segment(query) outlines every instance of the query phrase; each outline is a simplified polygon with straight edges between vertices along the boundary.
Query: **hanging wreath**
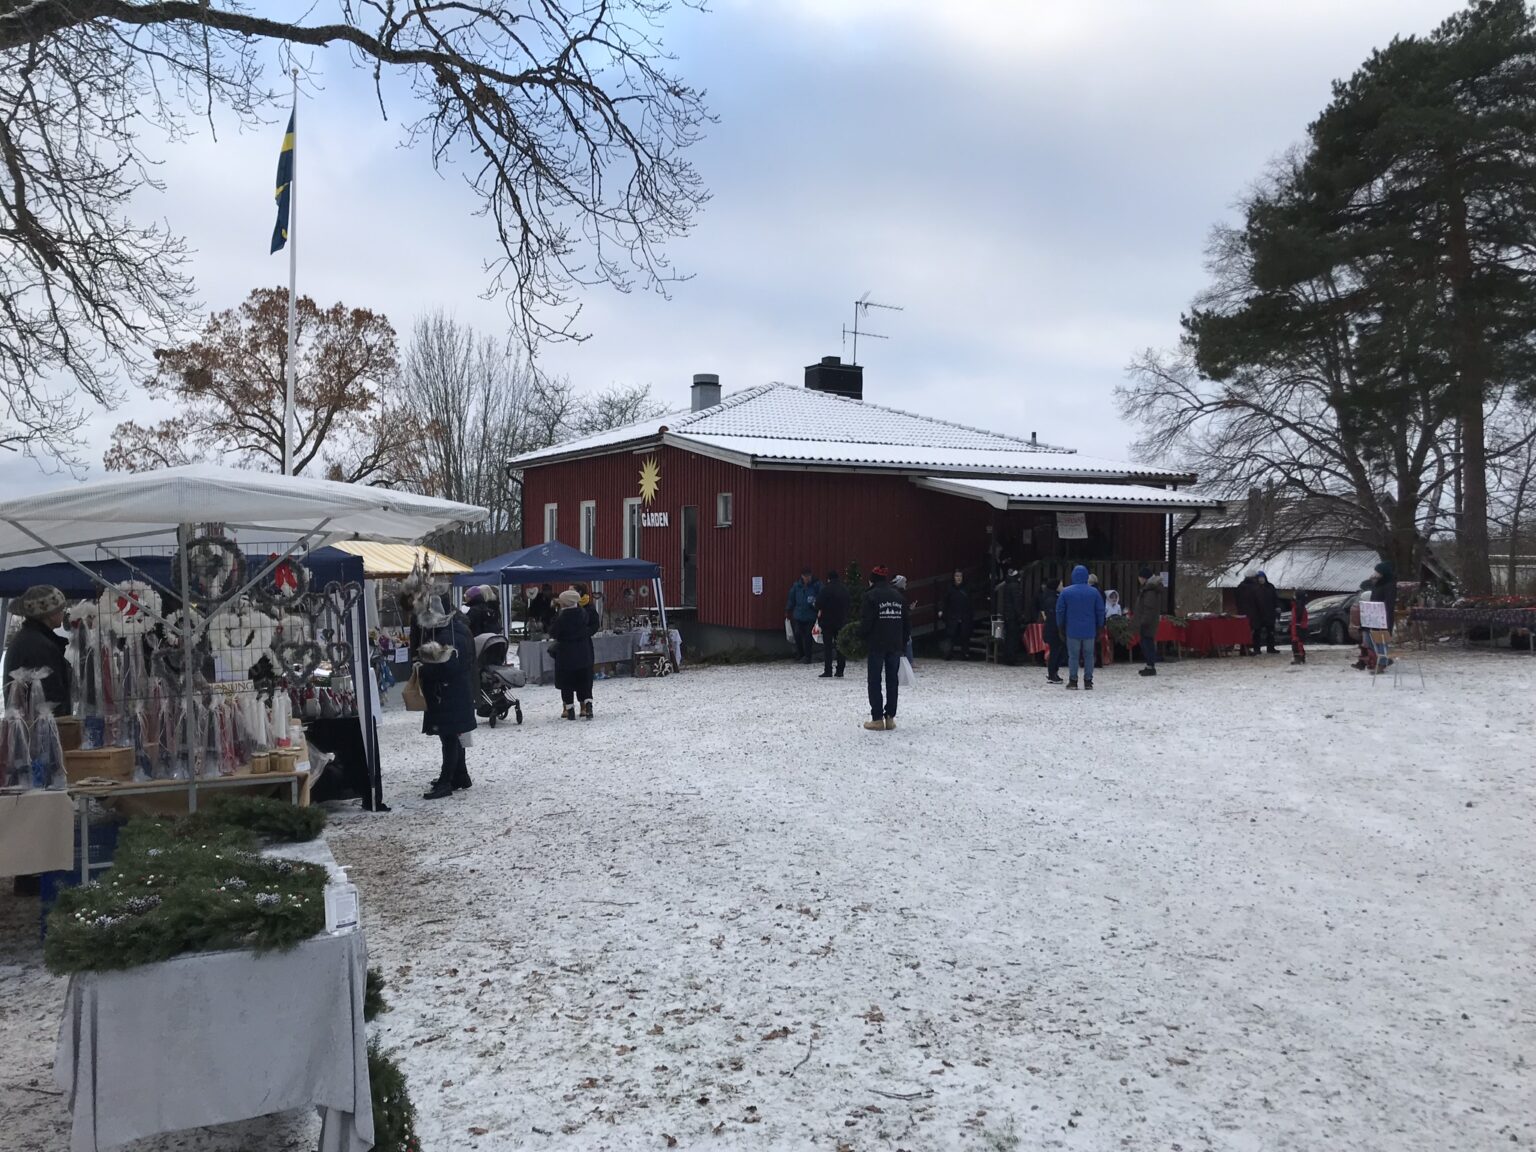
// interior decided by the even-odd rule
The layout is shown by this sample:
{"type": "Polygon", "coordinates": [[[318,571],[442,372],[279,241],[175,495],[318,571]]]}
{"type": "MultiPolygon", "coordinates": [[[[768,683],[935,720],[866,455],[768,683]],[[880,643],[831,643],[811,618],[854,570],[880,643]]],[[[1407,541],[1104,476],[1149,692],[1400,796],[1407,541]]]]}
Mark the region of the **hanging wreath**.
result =
{"type": "Polygon", "coordinates": [[[210,646],[216,651],[232,653],[245,652],[260,652],[270,647],[278,627],[277,621],[246,597],[242,597],[212,618],[208,632],[210,646]]]}
{"type": "MultiPolygon", "coordinates": [[[[189,595],[193,600],[218,601],[236,590],[244,580],[245,558],[238,545],[220,532],[210,532],[187,541],[186,547],[187,576],[190,584],[189,595]]],[[[181,578],[181,556],[179,552],[173,561],[172,573],[179,587],[181,578]]]]}
{"type": "MultiPolygon", "coordinates": [[[[252,596],[265,607],[282,610],[297,607],[310,592],[311,574],[295,557],[282,559],[252,591],[252,596]]],[[[269,563],[278,558],[273,555],[268,558],[269,563]]]]}
{"type": "Polygon", "coordinates": [[[121,637],[141,637],[153,629],[161,612],[161,600],[157,593],[145,583],[129,581],[103,591],[98,601],[98,619],[100,628],[121,637]]]}

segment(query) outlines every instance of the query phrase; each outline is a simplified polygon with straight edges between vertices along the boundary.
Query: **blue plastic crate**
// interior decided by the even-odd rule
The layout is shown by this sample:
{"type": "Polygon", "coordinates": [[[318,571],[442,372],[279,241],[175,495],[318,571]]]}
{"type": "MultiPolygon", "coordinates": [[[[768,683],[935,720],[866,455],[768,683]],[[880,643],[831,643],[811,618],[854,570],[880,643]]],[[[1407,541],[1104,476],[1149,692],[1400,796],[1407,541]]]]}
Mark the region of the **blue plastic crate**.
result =
{"type": "MultiPolygon", "coordinates": [[[[80,881],[81,853],[78,832],[75,837],[74,864],[70,870],[43,873],[39,876],[40,936],[46,940],[48,916],[64,888],[77,886],[80,881]]],[[[121,824],[104,822],[89,826],[87,850],[93,869],[111,863],[114,858],[121,824]]]]}

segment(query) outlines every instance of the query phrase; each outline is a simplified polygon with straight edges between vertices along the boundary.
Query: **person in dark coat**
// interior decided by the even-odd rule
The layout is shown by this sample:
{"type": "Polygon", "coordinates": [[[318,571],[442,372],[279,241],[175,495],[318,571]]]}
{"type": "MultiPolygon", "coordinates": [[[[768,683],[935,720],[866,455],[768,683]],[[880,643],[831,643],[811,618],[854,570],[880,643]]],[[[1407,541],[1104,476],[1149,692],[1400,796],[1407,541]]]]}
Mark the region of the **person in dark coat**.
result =
{"type": "Polygon", "coordinates": [[[949,640],[949,651],[945,659],[952,660],[958,655],[961,660],[969,660],[970,639],[974,620],[970,589],[966,586],[963,569],[956,569],[953,575],[953,583],[945,592],[940,602],[940,617],[949,640]]]}
{"type": "Polygon", "coordinates": [[[581,595],[572,588],[560,593],[557,602],[560,609],[551,628],[551,638],[554,643],[555,683],[561,695],[563,719],[576,720],[578,701],[581,716],[589,721],[594,717],[592,695],[594,661],[593,634],[593,613],[581,603],[581,595]]]}
{"type": "Polygon", "coordinates": [[[838,647],[837,640],[839,633],[847,624],[851,608],[851,599],[849,591],[836,570],[829,570],[817,601],[818,617],[822,633],[824,656],[824,671],[819,678],[844,677],[846,658],[838,647]]]}
{"type": "Polygon", "coordinates": [[[1143,566],[1138,573],[1139,589],[1134,607],[1134,617],[1139,635],[1139,642],[1145,666],[1139,673],[1143,676],[1156,676],[1158,653],[1156,637],[1162,616],[1166,590],[1162,577],[1154,572],[1149,566],[1143,566]]]}
{"type": "Polygon", "coordinates": [[[812,568],[806,567],[799,578],[792,586],[787,597],[785,610],[786,618],[791,622],[798,661],[803,664],[813,663],[814,647],[813,629],[817,619],[817,601],[821,586],[815,581],[812,568]]]}
{"type": "Polygon", "coordinates": [[[1259,571],[1255,576],[1251,591],[1253,613],[1250,617],[1252,628],[1252,653],[1258,655],[1263,645],[1268,654],[1278,653],[1276,645],[1276,625],[1279,609],[1279,598],[1277,589],[1269,582],[1265,571],[1259,571]]]}
{"type": "MultiPolygon", "coordinates": [[[[1368,593],[1371,601],[1385,604],[1389,637],[1395,626],[1395,612],[1397,593],[1397,583],[1393,566],[1389,561],[1381,561],[1374,567],[1374,576],[1362,583],[1361,590],[1368,593]]],[[[1360,658],[1353,666],[1357,669],[1374,669],[1377,664],[1376,653],[1366,629],[1362,627],[1360,631],[1360,658]]],[[[1383,663],[1383,667],[1390,666],[1390,658],[1383,663]]]]}
{"type": "Polygon", "coordinates": [[[1003,583],[998,587],[997,596],[998,610],[1003,622],[1002,653],[1003,662],[1010,666],[1018,665],[1024,610],[1024,594],[1018,571],[1010,568],[1003,583]]]}
{"type": "Polygon", "coordinates": [[[8,694],[13,675],[22,670],[47,670],[40,687],[55,716],[68,716],[72,713],[73,699],[72,673],[67,656],[67,641],[55,633],[64,623],[66,603],[65,595],[56,587],[39,585],[30,588],[12,605],[12,613],[22,618],[23,622],[4,653],[3,681],[8,694]]]}
{"type": "Polygon", "coordinates": [[[863,600],[859,630],[868,647],[868,692],[872,718],[863,725],[867,731],[894,730],[898,703],[900,661],[911,637],[910,616],[906,600],[890,583],[888,569],[876,565],[872,570],[872,585],[863,600]],[[882,674],[886,691],[882,699],[882,674]]]}
{"type": "Polygon", "coordinates": [[[557,610],[551,584],[544,584],[529,606],[528,620],[531,625],[536,624],[541,631],[548,632],[557,610]]]}
{"type": "Polygon", "coordinates": [[[418,643],[414,653],[420,665],[420,682],[426,702],[422,732],[438,736],[442,746],[442,766],[439,775],[423,798],[432,800],[445,798],[455,791],[469,788],[472,782],[468,773],[463,736],[475,731],[477,724],[474,707],[475,664],[473,642],[467,622],[461,613],[450,614],[447,623],[437,628],[416,628],[418,643]]]}
{"type": "Polygon", "coordinates": [[[585,583],[577,583],[573,586],[579,597],[579,603],[586,613],[592,634],[596,635],[601,629],[601,611],[598,605],[598,600],[592,593],[589,585],[585,583]]]}
{"type": "Polygon", "coordinates": [[[502,630],[502,619],[494,589],[488,585],[481,585],[470,588],[465,594],[464,600],[469,607],[466,619],[472,638],[487,634],[500,634],[502,630]]]}
{"type": "Polygon", "coordinates": [[[1056,607],[1063,583],[1059,575],[1043,585],[1038,604],[1038,614],[1042,623],[1043,638],[1047,646],[1047,682],[1057,684],[1064,682],[1059,673],[1066,662],[1066,646],[1057,619],[1056,607]]]}

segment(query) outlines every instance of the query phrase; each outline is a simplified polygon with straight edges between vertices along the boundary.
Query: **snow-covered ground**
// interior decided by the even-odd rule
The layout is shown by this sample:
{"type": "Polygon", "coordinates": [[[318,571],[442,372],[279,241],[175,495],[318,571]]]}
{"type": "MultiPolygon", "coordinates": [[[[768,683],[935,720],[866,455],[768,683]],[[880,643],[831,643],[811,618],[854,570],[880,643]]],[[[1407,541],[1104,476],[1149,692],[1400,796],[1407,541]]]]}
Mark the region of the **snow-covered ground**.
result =
{"type": "MultiPolygon", "coordinates": [[[[997,1149],[1470,1150],[1536,1145],[1536,847],[1530,711],[1536,657],[1438,652],[1424,660],[1427,688],[1342,670],[1344,652],[1319,648],[1304,669],[1277,658],[1183,662],[1146,681],[1124,665],[1101,671],[1094,694],[1047,688],[1039,671],[926,663],[892,733],[864,733],[864,683],[787,665],[690,672],[666,681],[600,681],[595,723],[562,723],[551,689],[526,690],[527,724],[481,731],[469,757],[475,788],[444,802],[420,801],[437,747],[398,711],[385,724],[393,814],[338,813],[328,836],[363,891],[371,951],[392,984],[384,1031],[411,1078],[426,1149],[997,1149]]],[[[41,972],[27,906],[0,895],[0,1143],[9,1148],[65,1149],[67,1127],[49,1070],[63,984],[41,972]]],[[[135,1147],[261,1151],[306,1147],[314,1121],[300,1115],[135,1147]]]]}

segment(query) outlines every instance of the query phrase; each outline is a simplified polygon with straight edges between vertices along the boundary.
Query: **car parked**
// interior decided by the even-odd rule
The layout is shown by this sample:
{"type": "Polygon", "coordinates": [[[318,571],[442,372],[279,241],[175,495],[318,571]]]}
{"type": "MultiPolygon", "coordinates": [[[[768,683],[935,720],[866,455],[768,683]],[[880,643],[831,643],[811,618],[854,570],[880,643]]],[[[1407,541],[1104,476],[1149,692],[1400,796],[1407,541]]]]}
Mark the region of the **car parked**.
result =
{"type": "MultiPolygon", "coordinates": [[[[1306,641],[1343,645],[1355,642],[1351,632],[1351,612],[1361,596],[1361,592],[1350,592],[1316,597],[1308,602],[1308,626],[1306,632],[1306,641]]],[[[1277,627],[1277,639],[1281,642],[1289,642],[1291,619],[1290,604],[1287,600],[1280,615],[1277,627]]]]}

